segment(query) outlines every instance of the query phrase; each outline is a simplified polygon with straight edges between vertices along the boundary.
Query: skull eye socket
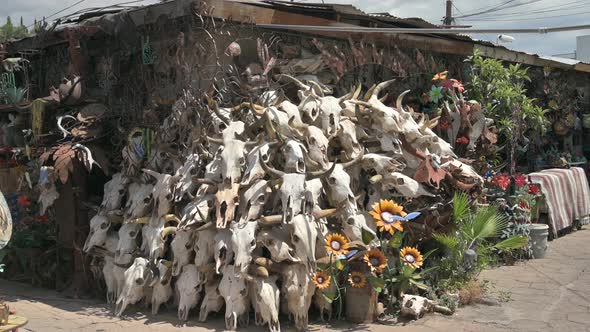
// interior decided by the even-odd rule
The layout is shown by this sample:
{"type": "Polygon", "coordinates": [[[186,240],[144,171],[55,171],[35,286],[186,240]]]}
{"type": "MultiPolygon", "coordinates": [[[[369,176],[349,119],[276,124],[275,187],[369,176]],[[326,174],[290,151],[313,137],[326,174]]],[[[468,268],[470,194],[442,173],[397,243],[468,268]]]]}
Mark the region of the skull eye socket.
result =
{"type": "Polygon", "coordinates": [[[265,199],[265,196],[264,195],[260,195],[258,198],[258,202],[260,203],[264,203],[265,199]]]}
{"type": "Polygon", "coordinates": [[[240,290],[240,295],[245,296],[247,295],[247,289],[243,288],[245,289],[240,290]]]}
{"type": "Polygon", "coordinates": [[[317,109],[315,107],[313,110],[312,108],[311,115],[314,117],[316,117],[318,113],[317,109]]]}
{"type": "Polygon", "coordinates": [[[123,195],[125,192],[125,190],[123,189],[121,189],[117,192],[121,195],[123,195]]]}
{"type": "Polygon", "coordinates": [[[312,137],[309,138],[309,141],[312,145],[316,143],[316,138],[312,136],[312,137]]]}
{"type": "Polygon", "coordinates": [[[350,217],[352,218],[348,218],[347,223],[347,224],[351,226],[354,225],[354,220],[355,222],[354,218],[350,217]]]}
{"type": "Polygon", "coordinates": [[[274,245],[275,242],[274,239],[268,239],[267,244],[270,246],[274,245]]]}
{"type": "Polygon", "coordinates": [[[265,154],[262,155],[262,157],[263,161],[268,162],[269,160],[269,155],[265,153],[265,154]]]}
{"type": "Polygon", "coordinates": [[[135,231],[131,231],[129,234],[129,235],[131,238],[135,238],[137,234],[137,232],[135,231]]]}
{"type": "Polygon", "coordinates": [[[240,157],[239,160],[239,164],[242,166],[246,165],[245,164],[245,159],[244,157],[240,157]]]}
{"type": "Polygon", "coordinates": [[[336,178],[334,177],[330,177],[328,181],[330,184],[334,185],[336,182],[336,178]]]}
{"type": "Polygon", "coordinates": [[[190,174],[193,175],[195,175],[197,173],[197,169],[195,168],[191,168],[190,170],[190,174]]]}
{"type": "Polygon", "coordinates": [[[256,245],[256,240],[253,239],[250,244],[252,246],[250,247],[255,247],[256,245]]]}
{"type": "Polygon", "coordinates": [[[173,194],[169,193],[164,197],[168,200],[171,200],[172,199],[172,195],[173,194]]]}
{"type": "Polygon", "coordinates": [[[299,242],[300,240],[300,239],[297,235],[293,235],[292,238],[293,242],[299,242]]]}
{"type": "Polygon", "coordinates": [[[100,228],[104,230],[105,229],[109,227],[108,223],[102,223],[100,227],[100,228]]]}
{"type": "Polygon", "coordinates": [[[190,249],[191,247],[191,243],[189,242],[188,241],[185,245],[186,250],[187,249],[190,249]]]}
{"type": "Polygon", "coordinates": [[[145,197],[147,198],[143,198],[145,199],[143,200],[145,204],[149,204],[151,201],[151,197],[145,197]]]}

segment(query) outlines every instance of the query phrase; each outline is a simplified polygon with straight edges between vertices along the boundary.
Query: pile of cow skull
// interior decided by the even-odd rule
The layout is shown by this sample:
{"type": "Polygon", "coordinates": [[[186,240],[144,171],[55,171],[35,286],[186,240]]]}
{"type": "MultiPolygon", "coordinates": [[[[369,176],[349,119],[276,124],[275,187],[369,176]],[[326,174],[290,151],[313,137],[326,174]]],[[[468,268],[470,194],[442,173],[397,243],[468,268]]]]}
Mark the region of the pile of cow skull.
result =
{"type": "Polygon", "coordinates": [[[107,301],[116,303],[116,314],[121,315],[130,304],[146,301],[155,315],[163,303],[178,307],[178,319],[187,320],[198,310],[198,320],[205,321],[210,313],[225,309],[226,327],[231,330],[247,325],[252,311],[257,325],[267,324],[271,331],[280,331],[279,313],[286,313],[300,330],[307,328],[310,305],[315,302],[320,310],[331,310],[331,305],[323,302],[312,281],[319,260],[327,256],[324,237],[331,232],[342,232],[351,241],[361,241],[362,232],[375,233],[374,224],[366,212],[380,199],[394,196],[400,201],[421,200],[432,205],[453,193],[441,193],[440,182],[444,181],[466,191],[484,182],[470,166],[456,158],[450,145],[430,130],[437,124],[402,106],[403,93],[393,107],[379,97],[394,81],[390,81],[374,86],[361,97],[361,86],[339,98],[329,95],[329,89],[313,81],[302,82],[292,77],[284,77],[298,86],[299,105],[280,97],[271,107],[248,103],[223,109],[209,95],[200,102],[186,91],[156,134],[158,141],[150,153],[134,154],[129,146],[123,150],[124,170],[107,183],[102,204],[91,222],[91,230],[83,250],[94,254],[96,264],[107,286],[107,301]]]}

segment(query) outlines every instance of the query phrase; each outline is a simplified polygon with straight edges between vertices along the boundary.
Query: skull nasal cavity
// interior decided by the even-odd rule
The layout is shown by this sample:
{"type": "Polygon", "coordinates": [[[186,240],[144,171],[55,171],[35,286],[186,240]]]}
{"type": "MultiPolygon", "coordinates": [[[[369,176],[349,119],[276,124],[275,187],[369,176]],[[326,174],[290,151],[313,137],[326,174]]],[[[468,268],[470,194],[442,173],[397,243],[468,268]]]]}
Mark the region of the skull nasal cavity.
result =
{"type": "Polygon", "coordinates": [[[227,208],[227,203],[225,202],[223,202],[220,207],[220,213],[222,216],[226,216],[225,215],[227,208]]]}

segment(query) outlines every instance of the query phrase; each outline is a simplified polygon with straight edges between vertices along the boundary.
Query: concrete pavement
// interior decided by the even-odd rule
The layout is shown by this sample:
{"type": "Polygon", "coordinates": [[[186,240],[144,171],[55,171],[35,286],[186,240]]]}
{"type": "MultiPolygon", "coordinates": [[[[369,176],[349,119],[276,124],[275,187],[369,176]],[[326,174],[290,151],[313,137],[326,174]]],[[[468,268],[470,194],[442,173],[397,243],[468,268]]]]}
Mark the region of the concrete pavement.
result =
{"type": "MultiPolygon", "coordinates": [[[[314,331],[447,331],[460,332],[511,331],[518,332],[531,331],[590,332],[590,230],[584,229],[550,242],[546,258],[485,271],[479,278],[491,281],[496,291],[504,291],[503,297],[511,300],[494,305],[477,304],[459,309],[455,315],[448,317],[436,314],[405,325],[372,324],[368,325],[354,325],[344,322],[334,322],[328,325],[314,324],[309,328],[314,331]]],[[[215,315],[206,323],[196,323],[196,312],[191,313],[191,320],[180,330],[174,309],[165,309],[156,317],[149,315],[150,309],[133,308],[121,319],[112,316],[111,308],[100,301],[67,299],[52,291],[32,288],[26,285],[4,281],[0,281],[0,295],[20,314],[29,318],[30,323],[20,331],[48,332],[59,331],[177,331],[224,331],[223,315],[215,315]]],[[[283,331],[294,331],[293,326],[285,321],[281,326],[283,331]]],[[[267,331],[266,328],[255,327],[251,319],[251,325],[246,331],[267,331]]]]}

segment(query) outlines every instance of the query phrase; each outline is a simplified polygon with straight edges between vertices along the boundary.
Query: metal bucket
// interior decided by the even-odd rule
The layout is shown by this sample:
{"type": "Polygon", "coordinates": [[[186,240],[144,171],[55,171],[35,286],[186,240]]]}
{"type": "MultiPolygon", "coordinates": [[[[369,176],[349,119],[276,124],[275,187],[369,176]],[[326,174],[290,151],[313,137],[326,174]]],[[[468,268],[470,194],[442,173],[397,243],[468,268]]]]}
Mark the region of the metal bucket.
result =
{"type": "Polygon", "coordinates": [[[549,226],[545,224],[531,224],[529,227],[530,232],[529,236],[531,243],[532,254],[534,259],[544,258],[546,253],[549,229],[549,226]]]}

